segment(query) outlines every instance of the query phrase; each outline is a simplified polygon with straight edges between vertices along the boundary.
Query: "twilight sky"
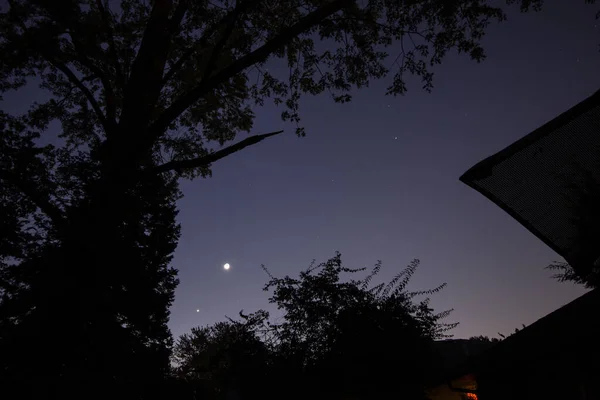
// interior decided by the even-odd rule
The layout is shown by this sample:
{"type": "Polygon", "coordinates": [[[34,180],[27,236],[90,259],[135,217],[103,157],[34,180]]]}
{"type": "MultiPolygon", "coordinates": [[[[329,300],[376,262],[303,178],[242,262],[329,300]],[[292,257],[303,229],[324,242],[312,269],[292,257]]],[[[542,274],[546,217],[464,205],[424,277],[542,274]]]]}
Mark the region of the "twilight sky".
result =
{"type": "MultiPolygon", "coordinates": [[[[600,22],[594,19],[598,6],[585,5],[583,0],[547,0],[543,13],[520,15],[514,8],[507,22],[492,27],[484,42],[489,57],[480,65],[463,56],[451,55],[436,70],[435,88],[431,94],[421,91],[419,81],[409,81],[409,93],[397,98],[384,96],[387,81],[374,82],[371,87],[355,93],[353,103],[336,105],[327,96],[304,97],[302,115],[308,137],[296,138],[293,126],[281,122],[276,106],[259,109],[254,134],[284,129],[286,133],[213,164],[213,178],[182,183],[184,198],[179,202],[182,236],[174,261],[181,280],[169,324],[175,336],[188,332],[192,327],[217,322],[240,311],[271,310],[262,287],[267,277],[259,266],[264,263],[274,275],[296,275],[314,259],[323,262],[340,250],[347,267],[372,266],[379,258],[384,264],[379,279],[388,280],[415,257],[422,261],[409,289],[428,289],[447,281],[448,287],[431,299],[436,310],[456,309],[447,322],[461,322],[454,331],[455,337],[507,334],[523,324],[529,324],[585,292],[581,287],[555,282],[544,267],[559,257],[498,207],[459,181],[458,177],[477,162],[498,151],[600,89],[600,22]],[[226,262],[232,266],[228,272],[222,269],[226,262]]],[[[43,94],[32,86],[6,97],[1,107],[13,113],[43,94]]]]}
{"type": "Polygon", "coordinates": [[[292,126],[282,123],[274,105],[259,110],[255,133],[286,129],[286,133],[214,164],[212,179],[183,183],[184,198],[180,201],[182,237],[174,262],[181,276],[170,325],[175,336],[197,326],[236,316],[239,310],[252,311],[267,307],[267,294],[261,290],[266,278],[259,265],[264,264],[276,275],[296,274],[313,260],[324,261],[339,250],[348,267],[370,266],[380,258],[385,265],[379,278],[388,280],[413,258],[421,258],[421,267],[410,284],[413,289],[427,289],[446,281],[449,287],[431,299],[436,310],[455,308],[449,320],[461,322],[454,332],[456,337],[505,334],[532,322],[584,293],[582,288],[553,281],[544,266],[559,257],[490,201],[457,180],[473,164],[512,143],[600,88],[600,23],[593,19],[598,8],[579,1],[548,0],[543,13],[522,15],[512,12],[507,22],[493,26],[484,42],[489,58],[480,65],[463,56],[451,55],[436,70],[435,88],[431,94],[421,91],[418,82],[411,82],[407,96],[394,98],[384,96],[386,81],[356,93],[352,104],[334,105],[327,96],[304,98],[302,114],[308,137],[296,138],[292,126]],[[221,268],[226,261],[232,265],[228,272],[221,268]]]}

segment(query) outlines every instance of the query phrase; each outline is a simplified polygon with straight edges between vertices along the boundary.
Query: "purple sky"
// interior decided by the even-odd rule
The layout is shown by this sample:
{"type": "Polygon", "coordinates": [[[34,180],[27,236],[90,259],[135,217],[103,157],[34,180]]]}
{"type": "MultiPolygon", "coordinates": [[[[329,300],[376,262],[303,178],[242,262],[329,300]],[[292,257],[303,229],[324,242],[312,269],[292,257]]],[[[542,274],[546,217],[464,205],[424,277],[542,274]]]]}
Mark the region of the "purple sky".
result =
{"type": "MultiPolygon", "coordinates": [[[[379,279],[388,280],[415,257],[423,261],[409,288],[428,289],[447,281],[448,287],[431,299],[436,310],[456,309],[447,322],[461,322],[454,332],[456,337],[505,334],[534,321],[584,293],[582,287],[554,282],[544,267],[559,257],[490,201],[458,181],[459,176],[478,161],[498,151],[600,89],[600,23],[593,19],[598,8],[579,1],[547,0],[543,13],[522,15],[513,12],[507,22],[493,26],[484,42],[489,58],[480,65],[463,56],[450,55],[436,71],[435,90],[430,94],[422,91],[418,82],[410,82],[408,95],[396,98],[383,96],[387,82],[381,81],[355,94],[353,103],[338,105],[325,96],[304,98],[302,114],[308,137],[296,138],[293,126],[282,123],[274,105],[258,110],[255,133],[286,129],[286,133],[213,164],[213,178],[183,183],[184,198],[180,201],[182,237],[174,262],[181,276],[170,324],[175,337],[192,328],[236,316],[240,309],[251,311],[268,307],[267,294],[261,290],[267,278],[259,266],[264,263],[274,275],[296,274],[313,260],[324,261],[340,251],[347,267],[371,266],[380,258],[384,265],[379,279]],[[232,265],[228,272],[221,268],[226,261],[232,265]]],[[[2,106],[8,113],[22,108],[32,100],[44,96],[32,87],[7,96],[2,106]]]]}
{"type": "Polygon", "coordinates": [[[583,1],[547,1],[544,12],[537,14],[511,14],[508,22],[493,27],[485,41],[488,59],[479,65],[462,56],[451,55],[436,71],[435,91],[427,95],[415,81],[405,97],[384,97],[385,81],[357,93],[352,104],[335,105],[326,96],[304,99],[302,114],[308,137],[295,138],[292,127],[281,122],[275,106],[259,110],[255,133],[286,129],[286,133],[214,164],[213,178],[183,183],[185,197],[180,202],[183,233],[174,262],[181,275],[170,325],[175,336],[197,326],[236,316],[239,310],[252,311],[267,306],[267,294],[261,291],[266,276],[259,267],[264,263],[275,275],[296,274],[313,260],[324,261],[339,250],[348,267],[370,266],[380,258],[384,264],[380,279],[389,279],[415,257],[423,261],[410,287],[423,290],[447,281],[449,287],[431,299],[435,309],[455,308],[449,320],[461,322],[454,332],[456,337],[507,334],[523,324],[529,324],[585,292],[582,288],[553,281],[544,266],[559,257],[490,201],[458,181],[459,176],[478,161],[507,146],[600,88],[600,30],[594,18],[597,7],[585,5],[583,1]],[[221,267],[226,261],[233,267],[226,273],[221,267]]]}

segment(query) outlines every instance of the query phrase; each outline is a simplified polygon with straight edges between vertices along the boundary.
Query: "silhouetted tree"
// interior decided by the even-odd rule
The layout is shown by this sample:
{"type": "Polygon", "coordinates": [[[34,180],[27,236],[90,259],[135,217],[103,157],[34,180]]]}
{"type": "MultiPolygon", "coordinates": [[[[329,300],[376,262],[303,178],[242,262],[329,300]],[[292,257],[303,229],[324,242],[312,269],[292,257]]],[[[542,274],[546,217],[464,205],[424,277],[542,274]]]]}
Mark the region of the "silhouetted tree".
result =
{"type": "Polygon", "coordinates": [[[364,280],[343,279],[346,273],[353,274],[366,269],[353,270],[342,266],[340,253],[322,264],[313,264],[296,278],[275,278],[265,269],[271,278],[264,288],[273,292],[270,300],[283,314],[272,322],[264,310],[246,315],[240,313],[240,320],[218,323],[210,327],[196,328],[179,339],[174,350],[177,375],[189,385],[214,396],[224,396],[229,388],[244,398],[293,398],[364,399],[391,395],[409,399],[421,399],[430,373],[435,370],[432,343],[437,339],[450,337],[447,332],[456,325],[441,322],[452,310],[434,314],[427,297],[415,302],[416,296],[425,296],[439,292],[445,284],[431,290],[412,292],[405,288],[420,263],[417,259],[386,284],[371,285],[371,281],[381,269],[381,263],[377,263],[364,280]]]}
{"type": "MultiPolygon", "coordinates": [[[[60,233],[23,193],[6,186],[0,192],[0,207],[7,211],[2,214],[2,229],[9,228],[1,242],[0,269],[0,376],[3,387],[17,387],[23,398],[45,396],[57,389],[57,397],[80,391],[82,387],[95,389],[88,395],[138,394],[158,383],[168,368],[171,338],[167,325],[170,306],[177,281],[176,272],[169,264],[179,235],[179,226],[175,224],[174,183],[156,176],[124,193],[118,200],[127,212],[110,214],[85,199],[73,199],[73,203],[63,207],[71,216],[63,221],[70,229],[60,233]]],[[[14,174],[25,174],[27,170],[42,174],[68,174],[60,169],[47,171],[35,156],[28,160],[22,153],[10,154],[11,132],[5,129],[0,140],[1,164],[7,163],[14,174]]]]}
{"type": "Polygon", "coordinates": [[[447,331],[457,325],[440,322],[451,310],[435,314],[430,307],[428,298],[415,302],[415,296],[436,293],[446,285],[422,292],[408,292],[406,286],[419,265],[417,259],[386,284],[371,285],[371,280],[380,271],[381,263],[377,264],[366,278],[359,280],[343,280],[343,274],[364,271],[364,268],[353,270],[342,266],[341,255],[337,254],[334,258],[301,272],[298,278],[276,278],[272,275],[264,290],[272,290],[271,301],[283,312],[282,321],[269,325],[269,339],[275,351],[274,365],[283,365],[275,370],[274,380],[281,390],[292,386],[294,398],[321,396],[325,398],[354,398],[361,399],[400,395],[404,398],[422,398],[424,386],[431,368],[431,344],[435,339],[447,337],[447,331]]]}
{"type": "Polygon", "coordinates": [[[182,335],[175,344],[173,354],[173,360],[176,365],[175,372],[176,376],[194,389],[197,395],[202,394],[204,398],[215,399],[225,399],[234,394],[243,398],[260,398],[265,390],[265,385],[270,384],[267,380],[267,369],[269,365],[269,350],[267,346],[258,335],[256,324],[262,324],[263,320],[261,314],[257,313],[253,318],[245,318],[240,321],[229,320],[225,322],[219,322],[211,326],[193,328],[191,333],[182,335]]]}
{"type": "MultiPolygon", "coordinates": [[[[299,98],[304,94],[329,93],[335,102],[349,101],[352,88],[367,86],[371,79],[393,74],[388,94],[405,93],[405,73],[421,76],[425,89],[431,88],[430,64],[438,64],[449,50],[456,49],[479,61],[485,56],[479,43],[490,21],[504,19],[503,11],[480,0],[401,2],[378,0],[362,3],[351,0],[313,1],[283,1],[249,0],[215,2],[183,0],[121,0],[7,0],[0,15],[0,94],[37,86],[42,90],[33,97],[24,112],[0,113],[0,222],[1,378],[27,388],[73,390],[84,382],[99,389],[89,394],[139,392],[143,392],[140,379],[152,382],[169,367],[166,358],[171,340],[165,324],[177,279],[169,263],[180,230],[174,220],[178,177],[208,176],[213,162],[280,132],[254,136],[215,152],[214,145],[233,141],[238,132],[251,132],[255,106],[271,101],[283,107],[282,119],[299,122],[299,98]],[[399,49],[392,68],[386,68],[388,47],[395,43],[399,49]],[[268,71],[264,64],[270,60],[279,72],[268,71]]],[[[521,0],[523,10],[540,1],[521,0]]]]}
{"type": "Polygon", "coordinates": [[[469,338],[468,340],[472,342],[481,343],[497,343],[501,341],[501,339],[495,338],[489,338],[488,336],[480,335],[478,336],[474,336],[469,338]]]}
{"type": "Polygon", "coordinates": [[[556,272],[551,277],[561,282],[570,282],[584,286],[584,287],[592,289],[597,287],[600,280],[599,272],[597,267],[589,274],[585,276],[582,276],[576,272],[568,262],[558,262],[558,261],[550,264],[545,268],[556,272]]]}

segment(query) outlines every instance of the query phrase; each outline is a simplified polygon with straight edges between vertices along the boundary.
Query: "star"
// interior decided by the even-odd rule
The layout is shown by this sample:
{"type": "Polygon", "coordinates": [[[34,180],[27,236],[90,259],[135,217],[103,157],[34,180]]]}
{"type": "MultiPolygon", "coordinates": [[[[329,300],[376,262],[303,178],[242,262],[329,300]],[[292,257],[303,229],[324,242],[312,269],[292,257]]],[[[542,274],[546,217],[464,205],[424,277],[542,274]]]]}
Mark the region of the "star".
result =
{"type": "Polygon", "coordinates": [[[201,311],[198,309],[196,309],[196,312],[199,313],[201,311]]]}

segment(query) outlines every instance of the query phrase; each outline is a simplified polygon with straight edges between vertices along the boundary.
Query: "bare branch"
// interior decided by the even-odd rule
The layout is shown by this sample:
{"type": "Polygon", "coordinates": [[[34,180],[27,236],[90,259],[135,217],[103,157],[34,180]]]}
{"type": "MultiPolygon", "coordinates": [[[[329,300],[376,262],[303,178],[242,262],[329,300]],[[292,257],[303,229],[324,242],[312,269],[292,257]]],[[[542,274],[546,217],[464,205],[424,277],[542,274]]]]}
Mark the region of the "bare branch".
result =
{"type": "Polygon", "coordinates": [[[353,2],[355,0],[334,0],[327,4],[310,13],[293,25],[282,30],[280,34],[254,51],[240,58],[207,80],[203,80],[200,84],[174,101],[172,105],[164,111],[160,117],[150,127],[148,140],[151,143],[164,132],[173,121],[190,106],[211,90],[225,82],[232,77],[242,72],[247,68],[257,63],[264,61],[275,51],[283,46],[295,37],[318,24],[326,18],[353,2]]]}
{"type": "Polygon", "coordinates": [[[265,139],[282,133],[284,131],[282,130],[264,134],[251,136],[237,143],[223,149],[217,151],[206,156],[187,160],[173,161],[164,164],[152,169],[151,172],[158,174],[174,170],[181,170],[201,167],[210,165],[214,162],[241,150],[247,147],[258,143],[265,139]]]}

